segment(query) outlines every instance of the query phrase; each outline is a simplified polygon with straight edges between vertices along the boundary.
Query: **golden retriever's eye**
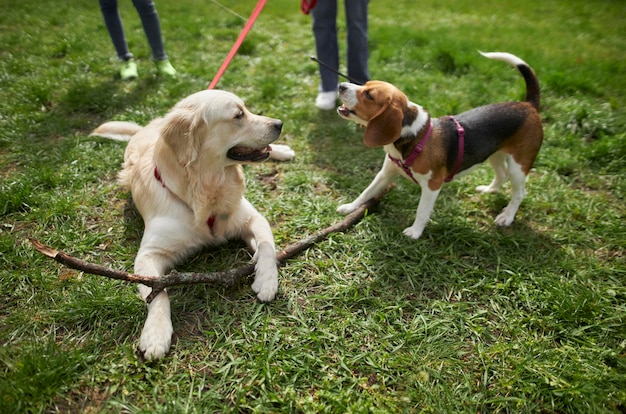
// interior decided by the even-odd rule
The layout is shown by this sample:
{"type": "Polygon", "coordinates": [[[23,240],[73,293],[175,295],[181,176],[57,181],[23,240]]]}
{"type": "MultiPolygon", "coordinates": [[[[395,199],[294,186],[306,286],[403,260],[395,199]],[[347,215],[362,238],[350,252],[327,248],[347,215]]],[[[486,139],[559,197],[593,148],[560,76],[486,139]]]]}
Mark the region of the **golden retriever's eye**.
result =
{"type": "Polygon", "coordinates": [[[245,115],[243,110],[239,110],[235,116],[234,119],[242,119],[244,116],[245,115]]]}

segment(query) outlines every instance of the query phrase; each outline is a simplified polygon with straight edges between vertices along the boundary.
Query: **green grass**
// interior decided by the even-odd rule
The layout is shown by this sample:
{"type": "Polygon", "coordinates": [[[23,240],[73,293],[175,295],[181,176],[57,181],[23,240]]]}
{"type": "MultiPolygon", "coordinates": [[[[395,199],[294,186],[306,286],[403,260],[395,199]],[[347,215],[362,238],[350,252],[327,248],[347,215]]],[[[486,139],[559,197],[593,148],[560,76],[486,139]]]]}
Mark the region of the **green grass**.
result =
{"type": "MultiPolygon", "coordinates": [[[[626,242],[624,196],[626,189],[626,33],[626,7],[620,1],[372,1],[370,5],[371,74],[394,83],[437,116],[523,96],[523,82],[516,70],[481,57],[476,50],[514,52],[532,65],[541,80],[545,141],[528,183],[528,194],[511,229],[496,229],[492,219],[507,202],[509,194],[477,196],[472,189],[492,179],[487,166],[445,188],[421,240],[412,242],[400,233],[414,218],[420,188],[402,179],[376,210],[347,233],[334,235],[281,267],[279,297],[269,305],[258,304],[247,284],[229,290],[202,286],[174,288],[171,294],[175,336],[172,351],[161,362],[143,363],[135,351],[146,308],[131,285],[65,269],[34,252],[27,240],[31,236],[83,259],[130,271],[142,232],[141,220],[115,178],[123,156],[123,144],[87,137],[90,130],[107,119],[145,122],[164,113],[182,97],[207,87],[238,35],[255,1],[238,1],[162,0],[157,1],[168,54],[181,75],[172,81],[157,80],[138,17],[130,1],[119,2],[129,42],[139,62],[140,78],[132,83],[116,80],[117,62],[96,1],[48,2],[0,0],[0,255],[0,412],[173,413],[242,412],[401,412],[618,413],[626,411],[626,242]]],[[[336,206],[352,199],[370,182],[382,162],[383,152],[362,145],[362,130],[330,113],[321,113],[313,107],[318,82],[315,64],[307,58],[315,50],[308,17],[300,14],[297,1],[271,0],[218,85],[241,96],[253,111],[284,120],[283,140],[298,151],[294,162],[247,166],[248,197],[271,221],[279,248],[340,220],[336,206]]],[[[245,264],[250,256],[238,242],[193,256],[181,269],[209,272],[245,264]]]]}

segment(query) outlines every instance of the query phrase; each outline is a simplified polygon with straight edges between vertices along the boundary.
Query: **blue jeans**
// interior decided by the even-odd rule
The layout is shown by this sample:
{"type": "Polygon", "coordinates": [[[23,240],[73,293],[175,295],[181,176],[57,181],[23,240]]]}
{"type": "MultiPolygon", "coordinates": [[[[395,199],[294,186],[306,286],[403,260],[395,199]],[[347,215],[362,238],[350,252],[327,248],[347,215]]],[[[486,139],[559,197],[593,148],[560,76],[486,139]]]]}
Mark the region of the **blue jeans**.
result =
{"type": "MultiPolygon", "coordinates": [[[[344,0],[347,29],[347,64],[348,74],[355,82],[364,83],[370,79],[368,64],[369,53],[368,44],[368,0],[344,0]]],[[[317,58],[331,67],[339,70],[339,51],[337,31],[337,0],[319,0],[311,13],[313,22],[313,32],[315,37],[317,58]]],[[[319,64],[319,71],[321,79],[320,90],[324,92],[336,91],[338,83],[338,75],[319,64]]]]}
{"type": "MultiPolygon", "coordinates": [[[[152,57],[156,60],[166,60],[167,58],[164,48],[159,18],[154,4],[152,0],[133,0],[133,3],[141,19],[144,30],[150,46],[152,50],[152,57]]],[[[99,0],[101,11],[103,15],[105,23],[118,56],[122,60],[128,60],[133,57],[128,48],[121,19],[118,8],[118,0],[99,0]]]]}

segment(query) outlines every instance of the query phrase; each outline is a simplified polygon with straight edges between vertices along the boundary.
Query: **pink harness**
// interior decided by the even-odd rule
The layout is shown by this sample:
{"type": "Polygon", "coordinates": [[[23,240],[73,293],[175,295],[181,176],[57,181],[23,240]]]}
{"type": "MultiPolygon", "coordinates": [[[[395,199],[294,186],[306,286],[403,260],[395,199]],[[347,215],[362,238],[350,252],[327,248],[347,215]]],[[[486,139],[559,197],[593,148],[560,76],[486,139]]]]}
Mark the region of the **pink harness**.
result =
{"type": "Polygon", "coordinates": [[[460,124],[457,119],[452,116],[447,117],[452,120],[456,124],[458,136],[458,153],[456,163],[454,168],[450,175],[445,179],[445,182],[449,182],[453,180],[454,175],[458,172],[461,166],[463,158],[464,150],[464,146],[465,130],[460,124]]]}
{"type": "Polygon", "coordinates": [[[430,121],[428,128],[424,136],[417,144],[412,151],[408,158],[404,162],[400,159],[395,158],[388,154],[389,159],[402,169],[408,177],[412,179],[415,183],[419,185],[419,184],[412,174],[410,167],[417,157],[422,151],[432,132],[432,121],[430,121]]]}
{"type": "MultiPolygon", "coordinates": [[[[410,167],[418,156],[422,151],[432,132],[432,120],[423,138],[418,142],[409,156],[405,161],[395,158],[388,154],[389,159],[402,169],[408,177],[412,179],[415,183],[419,184],[412,174],[410,167]]],[[[464,146],[465,130],[453,116],[448,116],[448,118],[454,121],[456,125],[459,143],[457,160],[454,168],[450,175],[445,180],[445,182],[450,182],[461,167],[464,150],[464,146]]]]}
{"type": "MultiPolygon", "coordinates": [[[[162,187],[171,192],[167,187],[162,179],[162,177],[158,169],[159,168],[155,166],[154,171],[154,177],[161,183],[162,187]]],[[[217,216],[213,215],[208,218],[207,223],[208,227],[212,230],[214,226],[216,218],[216,217],[217,216]]]]}

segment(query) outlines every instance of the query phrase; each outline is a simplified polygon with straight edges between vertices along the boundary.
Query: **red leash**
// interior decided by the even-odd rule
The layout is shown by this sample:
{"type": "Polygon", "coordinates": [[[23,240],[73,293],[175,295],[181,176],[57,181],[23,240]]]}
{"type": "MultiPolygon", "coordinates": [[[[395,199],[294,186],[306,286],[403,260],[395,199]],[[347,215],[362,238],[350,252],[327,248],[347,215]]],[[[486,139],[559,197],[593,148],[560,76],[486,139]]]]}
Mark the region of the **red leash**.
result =
{"type": "Polygon", "coordinates": [[[215,76],[207,89],[214,89],[214,88],[224,73],[240,47],[251,28],[261,12],[267,1],[268,0],[259,0],[252,13],[248,19],[245,25],[235,43],[215,76]]]}

